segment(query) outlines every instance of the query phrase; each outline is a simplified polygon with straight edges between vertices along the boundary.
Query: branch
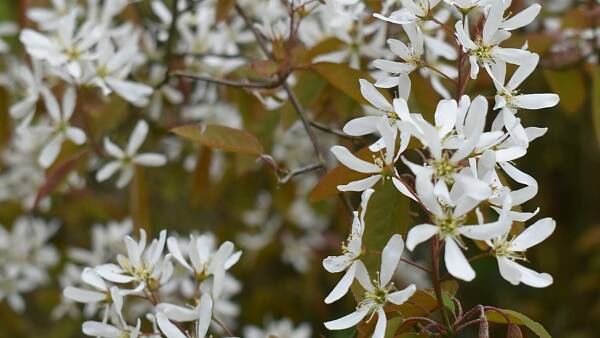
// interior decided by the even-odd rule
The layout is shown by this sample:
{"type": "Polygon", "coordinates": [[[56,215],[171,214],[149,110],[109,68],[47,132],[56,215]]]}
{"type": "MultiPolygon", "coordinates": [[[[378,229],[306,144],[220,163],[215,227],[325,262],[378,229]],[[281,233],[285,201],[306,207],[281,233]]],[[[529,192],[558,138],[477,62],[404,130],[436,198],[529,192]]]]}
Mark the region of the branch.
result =
{"type": "Polygon", "coordinates": [[[265,42],[261,33],[257,30],[252,21],[246,14],[243,9],[240,5],[236,3],[235,8],[236,12],[241,16],[245,23],[252,32],[256,39],[259,46],[266,56],[273,59],[273,55],[269,50],[265,42]]]}
{"type": "Polygon", "coordinates": [[[310,125],[324,132],[328,133],[344,138],[351,140],[356,140],[361,139],[358,137],[349,135],[338,129],[335,129],[327,126],[318,122],[310,120],[310,125]]]}
{"type": "Polygon", "coordinates": [[[269,81],[261,82],[255,82],[239,81],[224,79],[218,79],[206,76],[200,75],[196,75],[178,71],[168,74],[171,76],[177,76],[191,79],[201,81],[222,85],[239,88],[262,89],[273,89],[281,86],[285,81],[285,77],[281,77],[277,79],[269,81]]]}
{"type": "Polygon", "coordinates": [[[279,183],[283,184],[289,182],[289,180],[293,178],[294,177],[310,172],[317,170],[322,170],[324,167],[322,163],[315,163],[317,164],[313,164],[302,167],[289,171],[281,171],[285,174],[283,175],[278,175],[278,179],[279,183]]]}

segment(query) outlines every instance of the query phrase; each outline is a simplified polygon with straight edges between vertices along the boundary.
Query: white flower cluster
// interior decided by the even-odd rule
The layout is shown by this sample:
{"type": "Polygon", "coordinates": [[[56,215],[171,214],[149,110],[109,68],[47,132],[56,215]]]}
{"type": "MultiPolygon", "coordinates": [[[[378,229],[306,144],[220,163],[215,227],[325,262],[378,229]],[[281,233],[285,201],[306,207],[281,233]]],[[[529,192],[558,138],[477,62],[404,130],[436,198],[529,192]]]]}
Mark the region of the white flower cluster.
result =
{"type": "Polygon", "coordinates": [[[41,219],[23,216],[17,219],[9,230],[0,225],[0,301],[7,300],[8,304],[16,311],[21,312],[25,310],[26,304],[21,294],[28,293],[41,286],[48,284],[49,280],[48,270],[59,262],[59,251],[48,242],[58,229],[58,224],[54,222],[47,223],[41,219]]]}
{"type": "Polygon", "coordinates": [[[73,258],[83,262],[96,262],[93,266],[81,269],[79,286],[67,285],[63,292],[65,299],[86,305],[86,314],[93,317],[97,312],[101,320],[89,320],[83,323],[82,329],[84,334],[95,337],[130,337],[149,336],[174,338],[185,337],[192,332],[193,337],[206,337],[211,330],[221,333],[228,330],[227,325],[232,323],[240,310],[228,299],[240,290],[239,283],[227,272],[241,258],[241,251],[235,251],[232,242],[225,242],[217,247],[212,234],[192,235],[186,240],[176,237],[168,237],[164,229],[158,238],[148,242],[145,230],[140,230],[139,241],[127,235],[120,247],[125,249],[125,253],[116,255],[111,263],[101,259],[114,255],[116,240],[131,229],[131,224],[127,221],[121,224],[115,223],[105,227],[94,227],[93,251],[74,249],[70,253],[73,258]],[[142,332],[142,321],[149,321],[151,332],[142,332]]]}
{"type": "Polygon", "coordinates": [[[526,154],[530,142],[546,132],[545,128],[524,127],[518,115],[524,110],[539,109],[555,106],[559,99],[555,94],[521,94],[518,87],[536,68],[540,56],[527,50],[501,47],[502,42],[511,37],[511,31],[529,24],[542,8],[536,4],[508,18],[505,13],[511,1],[495,0],[472,1],[404,0],[400,9],[388,15],[376,14],[377,17],[402,26],[409,40],[408,44],[396,39],[387,40],[390,48],[400,61],[376,60],[373,65],[389,74],[374,85],[365,80],[360,81],[361,94],[378,112],[374,115],[353,119],[344,126],[344,133],[355,136],[375,134],[380,139],[370,147],[372,162],[359,158],[343,146],[335,146],[330,150],[344,166],[363,174],[365,178],[338,186],[338,190],[363,192],[360,213],[356,213],[351,233],[343,247],[343,255],[325,259],[324,266],[330,272],[347,272],[325,300],[329,304],[346,294],[355,279],[364,289],[363,299],[351,315],[324,324],[331,330],[344,329],[359,324],[363,318],[377,314],[378,319],[372,337],[383,338],[386,326],[386,314],[383,308],[388,304],[403,304],[415,291],[414,285],[398,292],[391,280],[404,248],[404,242],[399,234],[392,236],[381,253],[381,268],[372,283],[361,257],[366,250],[362,242],[362,235],[369,226],[364,220],[370,197],[379,184],[393,183],[397,190],[419,205],[426,216],[426,222],[411,227],[406,238],[406,248],[412,251],[420,244],[429,240],[443,247],[445,265],[450,275],[465,281],[474,280],[475,273],[464,253],[468,248],[467,239],[485,242],[489,255],[496,256],[501,276],[513,285],[521,283],[535,287],[546,287],[553,282],[551,275],[534,271],[518,263],[526,260],[525,251],[550,236],[555,228],[555,221],[546,217],[520,231],[517,223],[530,221],[538,212],[521,212],[519,207],[536,195],[538,188],[535,179],[518,169],[513,162],[526,154]],[[439,102],[431,123],[424,115],[410,112],[407,102],[410,91],[410,73],[418,69],[424,69],[457,85],[454,99],[449,96],[450,91],[438,82],[433,86],[446,98],[439,102]],[[479,76],[481,66],[496,86],[495,104],[491,106],[485,96],[465,96],[466,82],[479,76]],[[421,154],[422,163],[413,163],[406,158],[412,150],[411,139],[418,141],[417,152],[421,154]],[[390,102],[376,87],[397,88],[399,95],[390,102]],[[475,37],[471,36],[472,27],[468,23],[482,16],[483,28],[475,37]],[[448,72],[438,64],[446,64],[449,60],[458,60],[459,66],[448,72]],[[396,168],[403,163],[415,179],[411,181],[396,168]],[[454,51],[444,39],[450,33],[458,49],[454,51]],[[507,81],[507,64],[516,65],[516,70],[507,81]],[[452,29],[444,23],[451,16],[457,17],[452,29]],[[460,73],[467,63],[471,64],[469,73],[460,73]],[[522,186],[514,189],[511,180],[522,186]]]}

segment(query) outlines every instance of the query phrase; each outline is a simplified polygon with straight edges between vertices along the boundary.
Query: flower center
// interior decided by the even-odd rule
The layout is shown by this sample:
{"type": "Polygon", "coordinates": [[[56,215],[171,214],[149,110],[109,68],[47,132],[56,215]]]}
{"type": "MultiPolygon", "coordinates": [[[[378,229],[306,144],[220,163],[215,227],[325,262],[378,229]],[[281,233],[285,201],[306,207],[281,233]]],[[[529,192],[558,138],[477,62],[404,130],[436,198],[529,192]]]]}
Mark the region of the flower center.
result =
{"type": "Polygon", "coordinates": [[[395,290],[395,286],[393,282],[386,286],[382,286],[377,278],[372,281],[374,287],[372,291],[366,291],[363,295],[364,299],[358,304],[358,307],[369,306],[372,313],[373,313],[379,308],[383,307],[387,302],[387,295],[391,292],[395,290]]]}
{"type": "Polygon", "coordinates": [[[452,185],[454,182],[454,174],[458,171],[458,166],[450,161],[449,157],[445,152],[440,160],[431,160],[430,164],[434,171],[434,177],[438,179],[443,179],[448,185],[452,185]]]}
{"type": "Polygon", "coordinates": [[[473,50],[470,51],[470,54],[476,57],[479,61],[483,63],[488,62],[492,59],[492,57],[491,53],[494,46],[492,45],[485,45],[481,37],[479,37],[476,42],[477,48],[473,50]]]}
{"type": "Polygon", "coordinates": [[[456,230],[465,223],[465,217],[457,217],[453,216],[449,211],[442,217],[434,217],[434,222],[439,228],[440,234],[442,238],[449,236],[453,237],[457,234],[456,230]]]}
{"type": "Polygon", "coordinates": [[[523,252],[517,252],[510,250],[511,240],[501,239],[493,242],[493,254],[497,257],[504,257],[513,260],[521,260],[525,261],[527,260],[523,252]]]}

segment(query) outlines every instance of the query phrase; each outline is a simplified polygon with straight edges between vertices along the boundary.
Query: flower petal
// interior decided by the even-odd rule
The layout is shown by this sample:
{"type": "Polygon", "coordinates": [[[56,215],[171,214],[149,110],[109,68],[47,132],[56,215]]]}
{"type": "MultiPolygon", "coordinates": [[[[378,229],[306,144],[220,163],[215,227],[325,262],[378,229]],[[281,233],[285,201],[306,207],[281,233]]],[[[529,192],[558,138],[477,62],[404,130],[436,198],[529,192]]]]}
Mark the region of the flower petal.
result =
{"type": "Polygon", "coordinates": [[[445,239],[445,264],[448,271],[451,275],[455,277],[467,281],[472,281],[475,277],[475,272],[464,255],[459,247],[456,243],[450,236],[445,239]]]}

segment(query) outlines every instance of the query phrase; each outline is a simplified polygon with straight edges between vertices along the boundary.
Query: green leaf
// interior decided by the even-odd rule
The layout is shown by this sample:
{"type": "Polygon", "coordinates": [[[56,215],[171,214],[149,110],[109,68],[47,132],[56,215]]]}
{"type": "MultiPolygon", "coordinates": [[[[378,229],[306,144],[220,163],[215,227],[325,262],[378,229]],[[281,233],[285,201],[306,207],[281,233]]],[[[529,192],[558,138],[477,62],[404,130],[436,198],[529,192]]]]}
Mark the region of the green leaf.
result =
{"type": "MultiPolygon", "coordinates": [[[[337,89],[361,104],[369,104],[362,96],[360,90],[359,79],[365,79],[371,82],[374,80],[372,78],[367,72],[351,68],[345,64],[341,64],[325,62],[311,64],[311,69],[318,74],[330,84],[337,89]]],[[[384,91],[380,92],[389,100],[390,100],[389,92],[384,91]]]]}
{"type": "MultiPolygon", "coordinates": [[[[374,250],[381,252],[389,239],[395,234],[400,234],[404,237],[408,227],[409,219],[409,199],[398,191],[390,180],[382,180],[373,187],[375,190],[369,201],[365,217],[365,228],[363,238],[364,245],[369,251],[374,250]]],[[[373,277],[380,268],[380,255],[368,255],[362,259],[373,277]]]]}
{"type": "MultiPolygon", "coordinates": [[[[539,337],[542,338],[551,338],[551,335],[547,331],[541,324],[518,312],[511,310],[500,309],[507,316],[511,323],[527,327],[539,337]]],[[[494,311],[486,312],[486,318],[491,322],[503,324],[507,324],[506,318],[501,314],[494,311]]]]}
{"type": "Polygon", "coordinates": [[[600,144],[600,66],[596,66],[594,70],[592,97],[593,120],[597,139],[600,144]]]}
{"type": "Polygon", "coordinates": [[[586,87],[583,75],[578,69],[564,70],[556,71],[548,69],[544,69],[544,74],[549,85],[554,92],[559,95],[561,99],[559,104],[564,111],[571,113],[576,113],[581,109],[586,99],[586,87]]]}
{"type": "Polygon", "coordinates": [[[224,151],[257,156],[263,154],[263,147],[256,137],[248,131],[216,125],[208,125],[190,124],[173,128],[171,131],[176,134],[195,143],[203,145],[210,148],[223,150],[224,151]]]}

